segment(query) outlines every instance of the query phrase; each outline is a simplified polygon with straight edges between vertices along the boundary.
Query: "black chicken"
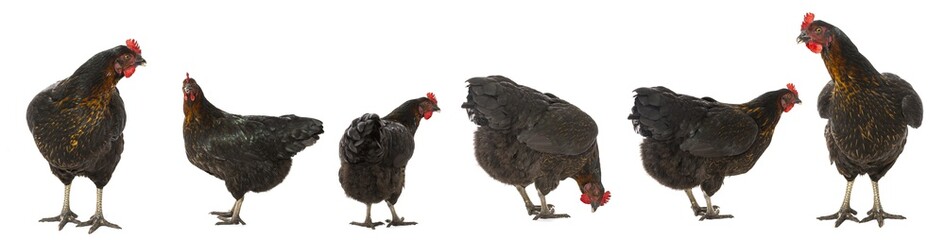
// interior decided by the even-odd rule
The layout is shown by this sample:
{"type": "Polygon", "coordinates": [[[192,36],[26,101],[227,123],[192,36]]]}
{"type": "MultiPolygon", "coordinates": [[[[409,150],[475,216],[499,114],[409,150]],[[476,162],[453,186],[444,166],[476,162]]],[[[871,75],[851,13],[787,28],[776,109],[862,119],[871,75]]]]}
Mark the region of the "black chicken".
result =
{"type": "Polygon", "coordinates": [[[415,144],[414,137],[421,120],[431,118],[433,113],[440,110],[437,104],[437,100],[431,92],[427,96],[406,101],[383,118],[373,113],[367,113],[359,118],[354,119],[342,137],[339,146],[339,156],[341,160],[341,166],[339,170],[339,181],[347,196],[365,204],[367,208],[365,222],[351,222],[350,224],[374,229],[383,222],[373,222],[371,218],[371,206],[385,200],[390,210],[392,217],[388,222],[388,227],[393,226],[413,225],[417,222],[407,222],[396,213],[394,206],[397,202],[404,187],[406,166],[413,154],[415,144]]]}
{"type": "Polygon", "coordinates": [[[598,129],[594,120],[579,108],[549,93],[542,93],[526,86],[520,85],[505,77],[497,76],[469,78],[467,100],[463,105],[471,121],[479,126],[474,135],[475,156],[480,166],[493,178],[503,183],[515,186],[522,197],[529,215],[536,215],[533,219],[571,217],[566,214],[555,214],[553,205],[547,204],[545,196],[558,187],[559,182],[569,177],[575,179],[582,193],[581,200],[591,206],[592,212],[609,201],[611,192],[605,190],[602,183],[597,140],[598,129]],[[534,206],[525,191],[525,187],[534,183],[542,205],[534,206]]]}
{"type": "Polygon", "coordinates": [[[635,101],[629,116],[636,132],[645,137],[640,146],[643,165],[647,173],[664,186],[685,191],[690,201],[695,215],[703,217],[699,220],[710,219],[731,218],[733,215],[720,215],[717,206],[712,205],[711,198],[721,187],[725,177],[739,175],[748,172],[762,155],[771,142],[774,130],[780,119],[782,112],[789,112],[796,104],[801,103],[793,84],[788,84],[787,88],[768,92],[744,104],[730,104],[718,102],[710,97],[698,98],[688,95],[678,94],[665,87],[643,88],[636,89],[635,101]],[[690,189],[700,185],[707,203],[705,209],[699,206],[690,189]]]}
{"type": "Polygon", "coordinates": [[[118,225],[107,222],[102,213],[102,191],[109,181],[120,159],[124,144],[123,135],[126,119],[125,108],[116,85],[124,77],[131,77],[139,65],[143,66],[146,62],[141,55],[141,49],[135,40],[129,39],[126,43],[101,52],[93,56],[77,69],[70,77],[56,82],[37,94],[30,103],[27,110],[27,122],[39,151],[47,161],[53,174],[65,185],[63,206],[60,215],[41,219],[40,222],[59,222],[60,231],[68,222],[76,223],[78,227],[91,226],[89,230],[90,234],[101,226],[121,229],[118,225]],[[86,176],[96,185],[97,191],[96,211],[89,221],[79,223],[76,214],[72,212],[69,203],[71,184],[76,176],[86,176]]]}
{"type": "Polygon", "coordinates": [[[187,157],[192,164],[211,175],[225,181],[226,188],[236,200],[231,210],[226,212],[210,212],[221,220],[215,225],[227,225],[246,224],[239,216],[245,193],[250,192],[266,192],[282,182],[290,171],[293,156],[315,143],[323,132],[323,126],[320,120],[292,115],[284,115],[279,117],[267,116],[244,116],[228,113],[219,109],[207,100],[201,88],[194,79],[189,77],[189,72],[182,86],[184,97],[183,110],[184,114],[183,135],[187,157]]]}
{"type": "Polygon", "coordinates": [[[903,150],[907,140],[909,126],[916,128],[920,127],[923,117],[923,109],[921,99],[910,84],[895,74],[889,73],[881,73],[875,69],[867,58],[860,53],[852,41],[839,28],[820,20],[814,21],[813,13],[808,13],[801,25],[801,33],[797,38],[798,43],[804,42],[811,52],[820,54],[832,80],[825,85],[818,99],[818,111],[821,118],[828,119],[824,133],[831,163],[836,165],[839,172],[847,181],[845,195],[839,212],[817,218],[821,220],[836,220],[835,227],[839,226],[845,220],[864,222],[876,220],[881,228],[885,219],[905,219],[905,217],[885,212],[880,202],[878,182],[894,164],[903,150]],[[873,208],[867,213],[867,217],[860,221],[855,217],[856,212],[849,205],[852,186],[856,177],[867,173],[872,181],[874,199],[873,208]]]}

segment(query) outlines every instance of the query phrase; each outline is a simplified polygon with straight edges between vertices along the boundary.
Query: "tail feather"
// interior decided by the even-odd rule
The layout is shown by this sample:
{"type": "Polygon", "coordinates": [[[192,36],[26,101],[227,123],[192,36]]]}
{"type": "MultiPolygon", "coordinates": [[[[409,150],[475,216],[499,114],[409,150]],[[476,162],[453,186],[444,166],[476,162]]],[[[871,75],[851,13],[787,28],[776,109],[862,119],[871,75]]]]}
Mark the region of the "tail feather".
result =
{"type": "Polygon", "coordinates": [[[681,137],[690,134],[688,129],[693,129],[705,115],[706,106],[700,102],[707,102],[705,100],[686,95],[677,94],[666,88],[662,87],[655,87],[653,88],[639,88],[635,90],[636,94],[634,104],[628,119],[632,120],[632,123],[636,132],[645,137],[650,137],[659,140],[665,140],[676,137],[681,137]]]}
{"type": "Polygon", "coordinates": [[[495,129],[508,129],[513,127],[514,118],[518,116],[533,116],[537,113],[546,109],[552,100],[552,95],[547,95],[525,86],[520,85],[503,76],[491,76],[487,77],[478,77],[467,80],[468,86],[467,100],[462,106],[467,112],[471,121],[481,126],[488,126],[495,129]]]}
{"type": "Polygon", "coordinates": [[[355,164],[365,162],[380,162],[382,153],[380,143],[380,128],[384,125],[379,115],[372,113],[368,113],[358,118],[353,120],[351,124],[346,131],[340,142],[340,152],[342,160],[348,163],[355,164]]]}
{"type": "Polygon", "coordinates": [[[320,139],[319,135],[324,133],[322,122],[320,120],[312,118],[300,117],[293,115],[285,115],[280,117],[286,119],[287,119],[287,129],[290,131],[283,140],[286,144],[285,150],[294,155],[308,147],[313,145],[320,139]]]}

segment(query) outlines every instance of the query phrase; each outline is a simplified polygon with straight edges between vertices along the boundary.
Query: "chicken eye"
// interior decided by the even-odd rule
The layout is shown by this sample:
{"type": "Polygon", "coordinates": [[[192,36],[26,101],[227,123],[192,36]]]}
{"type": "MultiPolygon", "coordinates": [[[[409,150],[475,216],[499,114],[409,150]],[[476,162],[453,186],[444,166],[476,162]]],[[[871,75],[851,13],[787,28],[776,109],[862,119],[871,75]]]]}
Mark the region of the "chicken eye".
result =
{"type": "Polygon", "coordinates": [[[817,33],[821,33],[822,32],[822,28],[820,27],[819,27],[815,29],[816,34],[817,33]]]}

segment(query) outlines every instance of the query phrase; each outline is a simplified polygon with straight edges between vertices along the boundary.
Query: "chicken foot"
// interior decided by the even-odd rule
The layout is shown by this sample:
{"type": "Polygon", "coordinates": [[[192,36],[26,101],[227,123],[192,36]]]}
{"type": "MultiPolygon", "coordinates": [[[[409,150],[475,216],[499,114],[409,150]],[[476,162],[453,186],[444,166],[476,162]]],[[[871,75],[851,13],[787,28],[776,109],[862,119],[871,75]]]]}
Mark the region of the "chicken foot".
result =
{"type": "Polygon", "coordinates": [[[733,218],[733,215],[720,215],[717,206],[712,205],[711,198],[703,189],[703,193],[706,201],[706,210],[705,212],[699,220],[700,221],[702,221],[708,219],[712,220],[713,219],[718,219],[733,218]]]}
{"type": "Polygon", "coordinates": [[[350,223],[351,225],[360,226],[373,229],[377,226],[383,225],[383,223],[381,222],[373,222],[371,218],[371,212],[372,204],[370,203],[366,203],[366,209],[367,209],[366,213],[366,217],[364,221],[365,222],[356,222],[354,221],[350,223]]]}
{"type": "MultiPolygon", "coordinates": [[[[690,201],[692,210],[693,210],[694,214],[694,216],[703,216],[707,212],[707,208],[705,207],[700,207],[695,198],[693,194],[691,189],[686,189],[685,191],[690,201]]],[[[712,207],[719,210],[719,206],[714,206],[712,207]]]]}
{"type": "Polygon", "coordinates": [[[878,185],[878,181],[873,181],[872,185],[874,197],[874,204],[873,208],[869,211],[867,213],[868,216],[861,220],[860,223],[876,220],[878,223],[879,227],[883,227],[885,219],[906,219],[905,216],[888,213],[884,211],[881,205],[879,192],[878,185]]]}
{"type": "Polygon", "coordinates": [[[214,225],[236,225],[240,224],[244,225],[246,224],[239,216],[239,215],[244,198],[240,198],[235,202],[233,206],[229,212],[211,212],[212,215],[217,215],[217,218],[222,222],[218,222],[214,225]]]}
{"type": "Polygon", "coordinates": [[[121,227],[115,224],[108,222],[104,217],[102,209],[102,202],[103,188],[97,188],[97,193],[96,210],[94,214],[89,221],[79,223],[76,227],[81,227],[90,226],[89,235],[95,231],[102,226],[109,227],[117,229],[122,229],[121,227]]]}
{"type": "MultiPolygon", "coordinates": [[[[541,211],[541,206],[534,205],[531,201],[527,194],[524,186],[515,186],[518,191],[523,199],[527,211],[529,215],[535,215],[540,213],[541,211]]],[[[551,210],[553,213],[554,209],[554,205],[550,204],[546,204],[551,210]]]]}
{"type": "Polygon", "coordinates": [[[835,227],[839,227],[845,220],[849,220],[857,222],[861,222],[854,215],[858,213],[850,207],[850,197],[852,190],[854,181],[848,181],[846,186],[845,195],[841,206],[838,212],[830,215],[823,216],[816,218],[819,220],[832,220],[836,218],[835,227]]]}
{"type": "Polygon", "coordinates": [[[64,186],[64,199],[62,209],[60,215],[52,217],[39,219],[39,222],[59,222],[59,230],[61,231],[66,224],[69,223],[79,224],[81,222],[77,219],[78,215],[71,211],[70,204],[70,200],[71,184],[64,186]]]}
{"type": "Polygon", "coordinates": [[[551,204],[547,204],[546,199],[544,193],[543,195],[539,189],[538,192],[541,204],[541,208],[539,213],[532,220],[544,219],[561,218],[570,218],[569,214],[555,214],[553,208],[548,207],[551,204]]]}
{"type": "MultiPolygon", "coordinates": [[[[388,223],[387,227],[396,226],[402,226],[415,225],[418,223],[416,222],[406,222],[403,217],[398,217],[398,216],[395,209],[393,204],[389,201],[386,201],[389,208],[391,212],[392,219],[389,219],[385,221],[388,223]]],[[[368,221],[365,222],[369,222],[369,219],[368,221]]]]}

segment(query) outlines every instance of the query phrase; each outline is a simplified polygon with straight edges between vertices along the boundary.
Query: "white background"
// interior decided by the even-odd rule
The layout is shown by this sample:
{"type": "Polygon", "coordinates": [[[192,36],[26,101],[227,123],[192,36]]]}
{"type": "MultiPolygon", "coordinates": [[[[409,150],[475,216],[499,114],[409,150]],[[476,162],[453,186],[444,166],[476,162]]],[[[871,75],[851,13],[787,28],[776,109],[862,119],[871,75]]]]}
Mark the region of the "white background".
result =
{"type": "MultiPolygon", "coordinates": [[[[68,76],[92,55],[136,37],[149,64],[118,84],[128,112],[123,159],[105,191],[105,217],[125,229],[100,228],[93,236],[97,239],[155,239],[173,237],[228,239],[361,239],[516,238],[553,239],[705,237],[711,239],[739,239],[804,237],[861,239],[927,236],[940,226],[941,157],[935,141],[942,133],[938,85],[943,45],[940,23],[945,22],[938,6],[902,1],[708,1],[373,1],[222,3],[37,1],[0,6],[0,78],[5,82],[0,94],[3,165],[0,177],[0,239],[89,239],[87,229],[70,225],[58,232],[55,224],[36,221],[59,213],[63,189],[36,148],[25,124],[25,109],[33,96],[48,85],[68,76]],[[831,221],[817,221],[815,217],[835,212],[840,204],[845,181],[829,163],[822,134],[825,121],[816,114],[816,96],[829,78],[820,58],[795,42],[804,13],[808,12],[843,29],[879,70],[896,73],[913,84],[925,103],[925,126],[910,132],[909,143],[899,161],[880,183],[885,210],[907,216],[909,220],[889,220],[881,230],[876,223],[846,222],[837,230],[831,221]],[[604,186],[614,194],[611,202],[594,213],[579,200],[580,193],[573,180],[565,180],[547,199],[573,218],[532,221],[515,190],[488,177],[473,158],[472,133],[475,128],[459,105],[466,99],[466,78],[502,74],[520,83],[558,95],[587,111],[598,123],[604,186]],[[682,93],[712,97],[725,102],[745,102],[766,91],[782,88],[789,82],[795,83],[804,103],[782,117],[771,145],[750,173],[729,178],[713,200],[735,219],[697,222],[683,192],[662,187],[642,170],[638,145],[641,140],[627,121],[634,87],[663,85],[682,93]],[[229,209],[233,201],[222,182],[195,168],[186,160],[182,138],[181,82],[188,71],[200,82],[209,100],[231,113],[278,115],[290,113],[322,119],[327,127],[321,141],[296,156],[293,169],[283,184],[268,192],[247,194],[242,214],[246,226],[213,226],[217,220],[207,212],[229,209]],[[385,114],[407,99],[420,97],[430,90],[437,94],[442,111],[420,125],[416,150],[408,168],[407,185],[397,207],[401,215],[420,225],[372,230],[347,224],[364,219],[364,205],[346,197],[338,182],[337,142],[350,120],[366,112],[385,114]]],[[[85,178],[76,178],[72,190],[72,208],[84,222],[94,212],[94,185],[85,178]]],[[[851,205],[863,218],[873,203],[868,177],[862,176],[856,182],[851,205]]],[[[374,207],[374,220],[390,218],[385,205],[374,207]]],[[[527,189],[537,202],[533,186],[527,189]]]]}

